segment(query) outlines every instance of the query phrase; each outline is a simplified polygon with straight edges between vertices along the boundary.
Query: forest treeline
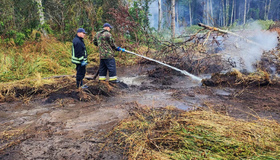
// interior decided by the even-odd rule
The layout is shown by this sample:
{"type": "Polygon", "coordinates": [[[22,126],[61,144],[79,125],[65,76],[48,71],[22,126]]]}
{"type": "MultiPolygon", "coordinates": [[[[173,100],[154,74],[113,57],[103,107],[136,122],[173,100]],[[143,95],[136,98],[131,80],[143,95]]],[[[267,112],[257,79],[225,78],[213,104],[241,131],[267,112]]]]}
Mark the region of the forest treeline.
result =
{"type": "MultiPolygon", "coordinates": [[[[118,33],[130,33],[130,38],[139,40],[143,33],[148,27],[148,5],[150,1],[145,1],[125,2],[121,0],[108,1],[100,0],[31,0],[27,1],[19,0],[1,0],[0,7],[0,29],[1,41],[8,43],[12,41],[19,46],[31,35],[34,30],[41,31],[42,33],[54,35],[57,38],[62,41],[71,41],[76,32],[77,28],[82,27],[91,35],[102,28],[103,23],[108,22],[112,24],[118,33]]],[[[37,32],[37,37],[41,36],[37,32]]]]}
{"type": "Polygon", "coordinates": [[[239,25],[247,23],[247,21],[260,20],[271,20],[275,21],[279,20],[280,16],[280,0],[157,0],[161,6],[162,10],[161,17],[159,11],[159,17],[171,18],[167,15],[170,13],[170,7],[173,1],[175,1],[175,15],[176,21],[178,25],[195,25],[198,23],[204,23],[208,25],[212,25],[217,27],[221,27],[233,25],[239,25]]]}
{"type": "MultiPolygon", "coordinates": [[[[138,43],[147,42],[147,33],[152,30],[155,31],[163,31],[170,30],[172,22],[172,9],[175,9],[175,25],[178,27],[182,26],[187,27],[201,22],[212,26],[225,27],[236,25],[244,24],[249,21],[258,20],[279,20],[280,14],[280,0],[112,0],[110,1],[100,0],[30,0],[26,1],[20,0],[1,0],[0,7],[0,28],[1,42],[21,45],[27,40],[34,30],[53,35],[62,41],[70,41],[79,27],[85,28],[91,36],[102,27],[103,23],[108,22],[112,24],[119,35],[116,37],[128,37],[132,40],[138,43]],[[157,21],[157,27],[151,26],[150,21],[157,21]],[[149,8],[153,2],[157,4],[155,8],[149,8]],[[156,10],[157,16],[153,15],[156,10]]],[[[35,36],[39,37],[38,32],[35,36]]]]}

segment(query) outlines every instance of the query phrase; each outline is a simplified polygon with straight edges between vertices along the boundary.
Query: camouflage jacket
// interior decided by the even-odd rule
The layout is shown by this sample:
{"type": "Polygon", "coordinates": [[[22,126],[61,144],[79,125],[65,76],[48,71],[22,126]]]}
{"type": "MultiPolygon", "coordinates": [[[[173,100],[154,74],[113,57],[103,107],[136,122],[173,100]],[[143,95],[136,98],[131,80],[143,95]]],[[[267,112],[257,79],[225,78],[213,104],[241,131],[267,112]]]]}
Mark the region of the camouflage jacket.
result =
{"type": "Polygon", "coordinates": [[[114,58],[114,51],[117,48],[114,42],[114,40],[110,32],[106,30],[102,30],[102,31],[97,32],[93,40],[94,45],[99,47],[100,59],[107,59],[114,58]]]}

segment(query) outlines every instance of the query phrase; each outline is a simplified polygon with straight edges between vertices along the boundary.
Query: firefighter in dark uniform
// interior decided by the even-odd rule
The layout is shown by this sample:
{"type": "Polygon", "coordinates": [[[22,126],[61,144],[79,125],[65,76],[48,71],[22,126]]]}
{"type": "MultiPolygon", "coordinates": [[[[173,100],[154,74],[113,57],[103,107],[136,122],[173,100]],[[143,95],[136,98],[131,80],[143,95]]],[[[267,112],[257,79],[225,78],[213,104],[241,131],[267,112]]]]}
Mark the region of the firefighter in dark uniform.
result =
{"type": "Polygon", "coordinates": [[[116,65],[114,57],[114,51],[125,51],[125,49],[118,47],[115,46],[114,40],[110,31],[112,28],[110,24],[109,23],[105,23],[103,26],[103,30],[97,32],[93,40],[94,45],[99,47],[100,60],[99,71],[99,80],[101,81],[105,81],[106,79],[107,71],[109,71],[109,82],[119,83],[117,82],[119,82],[117,78],[116,71],[116,65]]]}
{"type": "Polygon", "coordinates": [[[73,40],[72,51],[72,63],[76,64],[76,72],[77,70],[76,77],[76,82],[77,88],[82,87],[86,88],[88,86],[83,85],[83,78],[85,77],[87,61],[87,53],[85,45],[83,39],[85,37],[86,33],[84,29],[83,28],[79,28],[77,31],[77,33],[73,40]]]}

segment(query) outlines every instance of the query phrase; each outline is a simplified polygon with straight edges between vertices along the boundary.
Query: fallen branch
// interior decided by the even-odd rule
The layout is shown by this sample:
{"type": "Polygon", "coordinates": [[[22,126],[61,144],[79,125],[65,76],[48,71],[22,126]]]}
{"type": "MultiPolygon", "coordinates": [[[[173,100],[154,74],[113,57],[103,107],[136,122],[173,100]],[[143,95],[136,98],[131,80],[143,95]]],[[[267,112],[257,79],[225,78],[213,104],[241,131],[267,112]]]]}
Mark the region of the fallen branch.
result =
{"type": "Polygon", "coordinates": [[[204,45],[205,45],[209,38],[212,31],[211,29],[208,33],[206,38],[203,44],[204,45]]]}
{"type": "Polygon", "coordinates": [[[256,45],[260,47],[262,47],[260,44],[250,40],[244,37],[232,32],[224,30],[214,27],[209,26],[201,23],[198,23],[198,25],[205,28],[206,29],[220,32],[226,34],[230,34],[240,38],[249,43],[255,44],[256,45]]]}

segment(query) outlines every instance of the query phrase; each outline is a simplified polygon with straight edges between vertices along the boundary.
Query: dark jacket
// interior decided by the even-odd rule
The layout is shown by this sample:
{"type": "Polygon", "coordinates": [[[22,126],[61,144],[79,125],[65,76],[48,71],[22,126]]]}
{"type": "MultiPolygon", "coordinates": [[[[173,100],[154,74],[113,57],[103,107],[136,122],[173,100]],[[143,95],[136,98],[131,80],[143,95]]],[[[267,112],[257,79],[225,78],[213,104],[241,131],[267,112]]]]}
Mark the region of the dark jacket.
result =
{"type": "Polygon", "coordinates": [[[97,32],[93,40],[94,45],[98,46],[99,47],[100,59],[109,59],[114,58],[114,50],[118,49],[117,48],[114,42],[114,40],[110,32],[106,30],[102,29],[104,30],[97,32]]]}
{"type": "Polygon", "coordinates": [[[83,61],[87,62],[87,53],[86,48],[84,43],[83,38],[79,37],[76,35],[73,40],[72,51],[72,63],[77,64],[81,64],[82,60],[83,61]]]}

